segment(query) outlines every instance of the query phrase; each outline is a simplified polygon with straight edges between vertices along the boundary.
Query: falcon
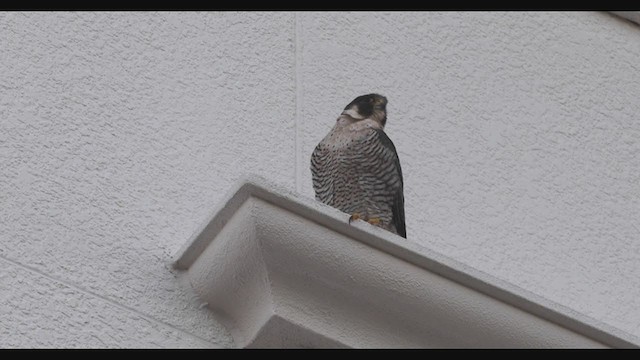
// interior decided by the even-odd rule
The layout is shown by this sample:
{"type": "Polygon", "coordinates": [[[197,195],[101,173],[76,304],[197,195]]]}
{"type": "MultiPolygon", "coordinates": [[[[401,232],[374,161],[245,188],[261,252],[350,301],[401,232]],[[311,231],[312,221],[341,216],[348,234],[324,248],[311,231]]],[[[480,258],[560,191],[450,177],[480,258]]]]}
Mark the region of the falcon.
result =
{"type": "Polygon", "coordinates": [[[312,153],[311,162],[312,181],[316,200],[350,214],[349,222],[360,219],[406,238],[402,171],[396,149],[393,143],[383,130],[387,120],[386,106],[388,100],[380,94],[367,94],[356,98],[346,106],[329,133],[321,140],[312,153]]]}

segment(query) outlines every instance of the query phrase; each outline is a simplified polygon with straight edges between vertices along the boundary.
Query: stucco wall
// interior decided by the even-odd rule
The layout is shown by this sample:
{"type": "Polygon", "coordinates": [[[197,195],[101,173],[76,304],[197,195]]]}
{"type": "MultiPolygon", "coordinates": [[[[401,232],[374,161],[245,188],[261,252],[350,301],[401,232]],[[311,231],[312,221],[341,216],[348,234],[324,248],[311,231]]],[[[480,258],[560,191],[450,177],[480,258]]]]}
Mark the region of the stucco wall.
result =
{"type": "Polygon", "coordinates": [[[313,147],[331,127],[338,113],[355,95],[376,91],[390,100],[387,132],[398,148],[404,172],[408,239],[635,335],[640,335],[640,101],[640,27],[614,16],[599,12],[467,13],[222,13],[1,13],[0,22],[0,347],[155,347],[234,346],[228,333],[199,302],[182,276],[170,268],[169,259],[207,217],[231,185],[244,173],[257,173],[312,197],[308,160],[313,147]]]}

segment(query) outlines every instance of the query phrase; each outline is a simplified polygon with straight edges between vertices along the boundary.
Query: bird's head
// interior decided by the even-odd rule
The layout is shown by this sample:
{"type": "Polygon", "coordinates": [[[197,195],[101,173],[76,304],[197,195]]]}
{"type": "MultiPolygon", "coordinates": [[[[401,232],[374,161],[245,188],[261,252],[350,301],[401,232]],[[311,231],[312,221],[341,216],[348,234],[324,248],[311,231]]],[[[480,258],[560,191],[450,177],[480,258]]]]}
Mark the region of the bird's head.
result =
{"type": "Polygon", "coordinates": [[[381,95],[372,93],[372,94],[363,95],[356,98],[344,108],[344,110],[341,115],[349,117],[355,121],[359,121],[367,119],[371,119],[379,124],[381,128],[384,128],[387,119],[386,112],[387,98],[381,95]]]}

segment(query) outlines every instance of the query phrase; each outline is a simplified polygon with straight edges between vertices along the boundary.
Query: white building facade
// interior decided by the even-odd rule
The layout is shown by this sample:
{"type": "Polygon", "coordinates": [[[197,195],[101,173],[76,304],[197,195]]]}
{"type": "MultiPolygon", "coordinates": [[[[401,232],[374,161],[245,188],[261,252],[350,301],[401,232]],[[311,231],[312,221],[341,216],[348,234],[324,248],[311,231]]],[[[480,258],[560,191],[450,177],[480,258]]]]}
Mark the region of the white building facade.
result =
{"type": "Polygon", "coordinates": [[[183,271],[173,267],[174,256],[211,215],[232,186],[246,174],[257,174],[308,199],[313,197],[309,167],[310,152],[331,127],[342,108],[358,95],[377,91],[389,98],[387,132],[398,150],[404,175],[408,241],[635,337],[640,337],[640,46],[640,29],[635,12],[624,18],[606,12],[345,12],[32,13],[0,12],[0,347],[236,347],[232,334],[198,296],[183,271]]]}

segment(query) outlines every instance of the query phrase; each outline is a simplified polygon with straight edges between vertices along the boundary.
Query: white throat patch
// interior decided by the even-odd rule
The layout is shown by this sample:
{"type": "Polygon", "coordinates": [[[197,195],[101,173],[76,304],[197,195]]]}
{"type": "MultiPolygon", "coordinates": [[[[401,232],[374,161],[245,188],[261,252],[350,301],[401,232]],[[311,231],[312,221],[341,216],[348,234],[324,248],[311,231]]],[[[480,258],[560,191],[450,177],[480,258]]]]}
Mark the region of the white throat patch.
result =
{"type": "Polygon", "coordinates": [[[353,118],[354,119],[361,120],[365,118],[361,116],[355,108],[351,108],[342,112],[342,115],[347,115],[353,118]]]}

